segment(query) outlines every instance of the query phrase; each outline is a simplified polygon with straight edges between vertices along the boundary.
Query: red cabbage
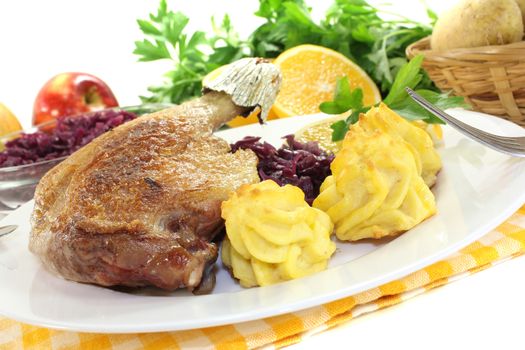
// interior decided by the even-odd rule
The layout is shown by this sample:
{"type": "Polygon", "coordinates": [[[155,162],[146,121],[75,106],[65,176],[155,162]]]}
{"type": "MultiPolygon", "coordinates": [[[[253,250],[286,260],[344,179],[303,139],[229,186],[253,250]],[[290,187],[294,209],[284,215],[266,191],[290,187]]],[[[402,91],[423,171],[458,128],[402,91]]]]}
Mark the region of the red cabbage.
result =
{"type": "Polygon", "coordinates": [[[325,178],[331,174],[330,165],[334,158],[334,155],[322,150],[316,142],[312,142],[302,143],[295,140],[293,135],[284,136],[286,143],[278,149],[266,142],[259,142],[260,138],[258,137],[249,136],[231,145],[233,153],[239,149],[250,149],[256,154],[259,159],[258,167],[259,177],[263,180],[271,179],[281,186],[288,184],[294,185],[300,187],[305,194],[305,199],[310,205],[318,195],[320,187],[325,178]]]}
{"type": "Polygon", "coordinates": [[[43,130],[28,134],[24,133],[19,137],[15,139],[5,143],[5,150],[0,153],[0,168],[23,165],[68,156],[100,135],[111,129],[128,121],[135,119],[137,115],[131,112],[116,110],[105,110],[74,116],[61,118],[57,119],[56,126],[50,131],[43,130]]]}

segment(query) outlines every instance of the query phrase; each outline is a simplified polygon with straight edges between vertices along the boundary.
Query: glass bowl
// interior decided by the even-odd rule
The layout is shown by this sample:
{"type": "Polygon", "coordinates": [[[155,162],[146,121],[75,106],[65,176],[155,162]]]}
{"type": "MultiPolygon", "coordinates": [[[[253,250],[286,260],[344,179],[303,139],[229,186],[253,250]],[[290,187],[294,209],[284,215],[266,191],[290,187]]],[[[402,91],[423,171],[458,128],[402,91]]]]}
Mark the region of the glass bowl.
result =
{"type": "MultiPolygon", "coordinates": [[[[5,167],[0,168],[0,211],[7,211],[15,209],[19,206],[33,198],[36,187],[41,178],[51,169],[56,165],[63,161],[67,156],[18,166],[5,167]]],[[[32,133],[39,131],[49,131],[57,121],[52,121],[46,122],[28,129],[11,133],[0,137],[0,151],[5,148],[5,143],[11,140],[15,139],[23,134],[32,133]]],[[[150,104],[112,108],[107,110],[123,110],[140,115],[151,113],[174,105],[168,104],[162,104],[150,104]]]]}

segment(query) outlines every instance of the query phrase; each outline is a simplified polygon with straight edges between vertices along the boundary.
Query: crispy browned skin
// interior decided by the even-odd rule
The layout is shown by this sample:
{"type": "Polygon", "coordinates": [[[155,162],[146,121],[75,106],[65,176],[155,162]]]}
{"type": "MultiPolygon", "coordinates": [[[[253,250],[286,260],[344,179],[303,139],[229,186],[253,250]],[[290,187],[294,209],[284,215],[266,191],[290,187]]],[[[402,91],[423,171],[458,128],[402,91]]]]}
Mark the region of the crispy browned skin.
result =
{"type": "Polygon", "coordinates": [[[212,92],[198,99],[176,107],[136,119],[103,135],[75,153],[44,176],[37,188],[30,240],[30,250],[41,258],[47,268],[67,279],[107,286],[139,286],[152,285],[169,290],[184,287],[191,289],[199,285],[204,272],[217,258],[217,247],[210,241],[223,224],[220,215],[220,203],[241,184],[259,182],[256,167],[257,159],[253,153],[244,151],[231,154],[229,146],[226,142],[212,135],[212,131],[225,122],[246,110],[235,106],[226,94],[212,92]]]}

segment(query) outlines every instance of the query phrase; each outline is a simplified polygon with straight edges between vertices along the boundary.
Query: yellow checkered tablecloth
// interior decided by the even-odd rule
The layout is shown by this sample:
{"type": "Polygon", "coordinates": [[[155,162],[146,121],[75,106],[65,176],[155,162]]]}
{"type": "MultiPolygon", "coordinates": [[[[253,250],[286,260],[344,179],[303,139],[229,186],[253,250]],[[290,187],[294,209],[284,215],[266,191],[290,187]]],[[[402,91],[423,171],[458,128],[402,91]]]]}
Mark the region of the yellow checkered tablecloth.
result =
{"type": "Polygon", "coordinates": [[[299,342],[305,337],[325,330],[363,314],[401,302],[431,289],[464,277],[525,253],[525,206],[524,206],[497,228],[480,239],[447,259],[436,263],[403,278],[359,294],[306,310],[270,318],[237,324],[185,331],[143,334],[95,334],[58,331],[37,327],[0,317],[0,349],[70,349],[74,348],[93,349],[175,349],[188,347],[208,349],[243,349],[261,347],[277,348],[299,342]]]}

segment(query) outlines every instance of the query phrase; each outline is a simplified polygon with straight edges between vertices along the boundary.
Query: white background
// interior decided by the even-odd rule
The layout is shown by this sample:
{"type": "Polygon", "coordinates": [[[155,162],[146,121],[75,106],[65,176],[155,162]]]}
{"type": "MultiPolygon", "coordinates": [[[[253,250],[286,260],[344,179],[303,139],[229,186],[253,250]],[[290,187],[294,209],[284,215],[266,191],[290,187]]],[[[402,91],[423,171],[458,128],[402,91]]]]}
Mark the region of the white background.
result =
{"type": "MultiPolygon", "coordinates": [[[[0,101],[13,111],[25,127],[30,126],[33,102],[39,90],[45,82],[58,73],[74,71],[90,73],[102,78],[112,89],[122,106],[140,103],[138,96],[147,93],[146,88],[161,81],[163,75],[170,67],[169,62],[137,62],[137,56],[133,55],[134,41],[144,39],[136,23],[137,18],[147,18],[150,12],[156,12],[158,0],[91,0],[87,1],[73,0],[27,0],[23,1],[0,1],[0,101]]],[[[228,13],[239,32],[247,34],[263,22],[260,18],[251,15],[257,8],[258,0],[167,0],[171,9],[181,11],[191,18],[189,25],[190,29],[211,30],[210,17],[222,18],[224,13],[228,13]]],[[[422,0],[369,1],[375,4],[392,2],[391,10],[413,18],[426,19],[422,0]]],[[[330,0],[307,1],[314,10],[314,15],[319,16],[331,4],[330,0]]],[[[440,11],[455,0],[427,1],[435,11],[440,11]]]]}
{"type": "MultiPolygon", "coordinates": [[[[140,94],[146,93],[146,87],[159,82],[163,73],[169,68],[169,62],[139,63],[132,53],[135,41],[143,38],[135,22],[136,18],[144,18],[157,8],[158,1],[93,0],[83,1],[0,1],[0,101],[9,107],[27,128],[30,124],[33,100],[41,86],[56,73],[71,71],[87,72],[98,76],[108,83],[122,105],[138,104],[140,94]]],[[[519,348],[522,341],[522,316],[525,312],[523,272],[525,268],[525,258],[520,258],[430,292],[397,306],[359,318],[343,326],[315,336],[293,348],[411,348],[437,349],[442,348],[519,348]]],[[[169,2],[172,9],[180,10],[191,17],[190,28],[209,29],[210,15],[221,17],[225,12],[229,13],[236,28],[245,34],[260,24],[260,20],[250,15],[258,7],[255,0],[182,0],[169,2]]],[[[397,0],[391,9],[414,18],[424,18],[420,0],[397,0]]],[[[456,1],[452,0],[428,0],[429,6],[439,12],[456,1]]],[[[330,1],[308,1],[320,13],[330,1]]],[[[370,1],[376,4],[386,1],[370,1]]]]}

